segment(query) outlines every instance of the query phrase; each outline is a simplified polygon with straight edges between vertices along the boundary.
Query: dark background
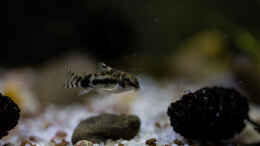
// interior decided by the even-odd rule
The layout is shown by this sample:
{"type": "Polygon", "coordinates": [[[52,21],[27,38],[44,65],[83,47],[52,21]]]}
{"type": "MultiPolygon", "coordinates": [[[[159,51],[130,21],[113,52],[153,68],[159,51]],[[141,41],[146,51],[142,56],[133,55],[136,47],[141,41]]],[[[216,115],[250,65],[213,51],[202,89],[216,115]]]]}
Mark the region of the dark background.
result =
{"type": "Polygon", "coordinates": [[[239,48],[236,48],[233,40],[239,29],[248,32],[258,41],[260,37],[260,4],[259,0],[240,1],[236,0],[210,0],[212,1],[204,0],[166,0],[162,1],[154,0],[55,0],[20,0],[18,1],[8,1],[8,47],[2,50],[0,60],[0,65],[9,68],[25,66],[38,66],[48,60],[53,59],[69,51],[78,51],[92,56],[98,60],[110,62],[118,62],[125,56],[135,57],[135,55],[162,58],[166,56],[170,53],[175,52],[185,39],[202,30],[213,29],[223,32],[228,36],[227,40],[231,48],[225,51],[239,52],[239,48]]]}

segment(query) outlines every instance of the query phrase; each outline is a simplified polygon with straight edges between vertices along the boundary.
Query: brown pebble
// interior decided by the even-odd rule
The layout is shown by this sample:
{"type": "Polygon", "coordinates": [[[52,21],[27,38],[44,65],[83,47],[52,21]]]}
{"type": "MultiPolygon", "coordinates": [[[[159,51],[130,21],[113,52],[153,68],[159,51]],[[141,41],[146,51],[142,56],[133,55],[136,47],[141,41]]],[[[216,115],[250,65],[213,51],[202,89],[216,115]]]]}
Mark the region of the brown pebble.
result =
{"type": "Polygon", "coordinates": [[[118,146],[124,146],[124,144],[119,143],[118,146]]]}
{"type": "Polygon", "coordinates": [[[44,129],[48,129],[50,127],[54,125],[53,123],[46,121],[45,122],[43,126],[44,129]]]}
{"type": "Polygon", "coordinates": [[[184,146],[184,143],[181,141],[177,139],[175,139],[173,143],[179,145],[180,146],[184,146]]]}
{"type": "Polygon", "coordinates": [[[157,140],[154,138],[153,138],[146,140],[146,142],[145,143],[150,146],[156,146],[156,144],[157,140]]]}
{"type": "Polygon", "coordinates": [[[32,146],[36,146],[36,145],[31,143],[30,141],[26,140],[22,141],[22,142],[20,146],[28,146],[28,145],[32,146]]]}
{"type": "Polygon", "coordinates": [[[58,131],[57,130],[56,135],[55,137],[60,138],[66,138],[67,137],[67,133],[63,131],[58,131]]]}
{"type": "Polygon", "coordinates": [[[32,142],[38,142],[39,140],[39,138],[35,136],[30,136],[28,139],[32,142]]]}
{"type": "Polygon", "coordinates": [[[165,144],[165,146],[172,146],[169,144],[165,144]]]}
{"type": "Polygon", "coordinates": [[[158,122],[156,122],[155,125],[157,128],[161,128],[161,124],[158,122]]]}

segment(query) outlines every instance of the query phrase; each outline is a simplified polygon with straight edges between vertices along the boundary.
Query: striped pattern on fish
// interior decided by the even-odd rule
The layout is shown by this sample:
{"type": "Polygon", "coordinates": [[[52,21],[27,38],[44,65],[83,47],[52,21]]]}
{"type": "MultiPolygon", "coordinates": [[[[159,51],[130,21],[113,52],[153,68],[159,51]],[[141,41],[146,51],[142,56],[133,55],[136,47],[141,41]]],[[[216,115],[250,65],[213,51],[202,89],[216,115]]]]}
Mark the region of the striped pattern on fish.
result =
{"type": "Polygon", "coordinates": [[[68,68],[68,77],[66,81],[65,82],[65,88],[80,88],[85,89],[84,94],[92,90],[100,91],[102,92],[104,91],[108,93],[118,93],[131,90],[138,90],[140,87],[139,83],[137,79],[134,75],[121,71],[112,68],[108,66],[103,63],[99,63],[101,64],[97,64],[98,68],[96,73],[91,73],[83,76],[73,72],[68,68]]]}

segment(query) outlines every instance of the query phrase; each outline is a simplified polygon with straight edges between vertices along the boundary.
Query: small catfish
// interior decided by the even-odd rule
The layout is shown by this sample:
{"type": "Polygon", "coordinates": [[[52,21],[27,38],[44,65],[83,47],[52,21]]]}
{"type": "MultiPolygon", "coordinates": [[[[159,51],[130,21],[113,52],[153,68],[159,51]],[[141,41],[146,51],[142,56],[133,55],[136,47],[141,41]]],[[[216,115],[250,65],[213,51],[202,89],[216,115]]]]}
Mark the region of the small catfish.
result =
{"type": "Polygon", "coordinates": [[[103,63],[99,63],[98,65],[97,63],[97,72],[95,73],[91,73],[83,76],[73,72],[69,69],[68,72],[69,77],[67,79],[65,83],[65,88],[80,88],[84,89],[80,92],[80,95],[85,94],[92,90],[94,90],[100,93],[109,93],[107,94],[114,93],[121,93],[127,91],[135,90],[135,91],[140,89],[140,85],[136,77],[133,75],[129,73],[117,70],[110,67],[103,63]]]}

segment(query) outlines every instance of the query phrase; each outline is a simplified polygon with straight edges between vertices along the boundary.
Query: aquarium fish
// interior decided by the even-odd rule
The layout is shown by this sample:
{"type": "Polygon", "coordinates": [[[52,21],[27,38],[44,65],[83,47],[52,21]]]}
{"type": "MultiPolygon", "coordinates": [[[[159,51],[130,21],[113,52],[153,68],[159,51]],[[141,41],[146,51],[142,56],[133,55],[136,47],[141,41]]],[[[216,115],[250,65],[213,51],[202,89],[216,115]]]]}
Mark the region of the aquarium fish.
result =
{"type": "Polygon", "coordinates": [[[136,77],[133,75],[129,73],[117,70],[110,67],[103,63],[99,63],[97,66],[97,72],[95,73],[91,73],[83,76],[71,71],[68,67],[68,77],[65,83],[65,88],[81,88],[83,89],[81,93],[80,92],[81,95],[87,93],[92,90],[99,91],[97,92],[104,93],[119,93],[132,90],[138,90],[140,87],[139,83],[136,77]]]}

